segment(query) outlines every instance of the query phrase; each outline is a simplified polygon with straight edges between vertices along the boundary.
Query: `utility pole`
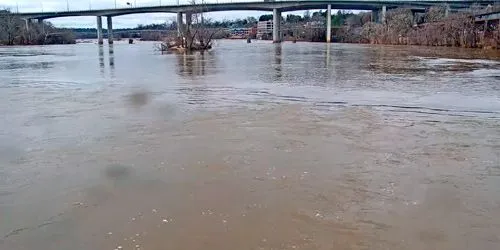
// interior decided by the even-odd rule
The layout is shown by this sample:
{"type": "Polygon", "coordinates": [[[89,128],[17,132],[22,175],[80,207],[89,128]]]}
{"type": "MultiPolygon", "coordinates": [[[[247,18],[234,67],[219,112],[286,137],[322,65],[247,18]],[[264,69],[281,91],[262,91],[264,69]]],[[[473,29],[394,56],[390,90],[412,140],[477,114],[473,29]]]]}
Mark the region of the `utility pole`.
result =
{"type": "Polygon", "coordinates": [[[116,0],[114,2],[115,6],[115,10],[117,8],[117,4],[116,0]]]}
{"type": "Polygon", "coordinates": [[[69,11],[69,0],[66,0],[67,6],[67,11],[69,11]]]}
{"type": "Polygon", "coordinates": [[[16,12],[19,13],[19,4],[20,3],[16,2],[16,12]]]}

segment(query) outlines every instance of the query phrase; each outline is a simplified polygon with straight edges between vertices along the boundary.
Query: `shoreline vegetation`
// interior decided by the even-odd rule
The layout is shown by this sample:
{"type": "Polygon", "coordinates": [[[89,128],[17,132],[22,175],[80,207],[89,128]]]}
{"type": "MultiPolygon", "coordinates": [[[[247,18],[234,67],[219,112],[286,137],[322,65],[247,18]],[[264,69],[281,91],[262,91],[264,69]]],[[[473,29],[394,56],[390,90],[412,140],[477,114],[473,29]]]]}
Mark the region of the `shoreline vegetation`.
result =
{"type": "Polygon", "coordinates": [[[410,9],[400,8],[391,10],[387,12],[385,23],[374,23],[372,22],[362,23],[358,16],[356,20],[350,19],[347,24],[339,31],[343,34],[338,36],[341,42],[354,43],[361,43],[395,45],[440,46],[470,48],[487,48],[496,49],[499,47],[500,35],[498,25],[492,26],[482,23],[476,23],[474,14],[478,11],[471,10],[470,12],[451,13],[447,15],[445,7],[439,6],[429,8],[425,13],[413,15],[410,9]]]}
{"type": "MultiPolygon", "coordinates": [[[[500,34],[498,25],[490,25],[476,22],[475,14],[500,8],[491,6],[486,9],[479,7],[473,7],[468,12],[448,13],[446,6],[435,6],[430,8],[424,13],[412,13],[411,9],[403,8],[398,8],[387,11],[384,22],[372,22],[372,12],[361,12],[357,14],[339,11],[331,17],[332,21],[332,42],[369,44],[425,46],[438,46],[468,48],[474,48],[495,49],[499,48],[500,34]]],[[[313,12],[311,16],[307,10],[303,16],[288,14],[282,21],[282,31],[283,41],[297,41],[320,42],[326,40],[325,28],[326,16],[326,11],[313,12]]],[[[161,51],[172,50],[184,51],[210,49],[211,38],[231,38],[226,32],[225,37],[221,37],[221,27],[221,23],[213,22],[201,18],[202,23],[198,22],[193,25],[193,32],[189,33],[184,37],[179,38],[174,34],[162,38],[161,51]]],[[[236,20],[236,23],[242,23],[244,27],[255,27],[257,20],[249,18],[242,20],[236,20]]],[[[272,15],[262,15],[258,21],[272,20],[272,15]]],[[[252,33],[242,39],[256,39],[256,34],[252,33]]]]}
{"type": "MultiPolygon", "coordinates": [[[[500,47],[500,33],[498,25],[487,25],[475,21],[474,14],[490,11],[499,10],[500,6],[478,7],[471,7],[467,12],[453,13],[448,13],[445,6],[435,6],[430,8],[424,13],[412,13],[411,9],[399,8],[388,10],[384,22],[373,22],[373,17],[371,12],[352,13],[343,11],[339,11],[331,16],[332,26],[331,42],[394,45],[437,46],[496,49],[500,47]]],[[[216,39],[257,39],[257,21],[268,21],[273,19],[272,14],[262,15],[257,19],[253,17],[242,19],[215,21],[205,17],[201,11],[197,14],[193,14],[191,25],[185,25],[182,36],[177,35],[177,24],[175,20],[161,24],[141,25],[133,29],[116,29],[117,38],[139,38],[146,41],[162,41],[158,48],[162,51],[173,50],[177,51],[204,50],[212,48],[212,41],[216,39]],[[230,32],[235,29],[253,29],[253,32],[234,38],[230,32]]],[[[0,20],[0,45],[74,44],[76,39],[94,38],[96,29],[58,29],[48,22],[28,22],[12,15],[1,15],[0,20]]],[[[282,17],[282,33],[283,41],[325,42],[326,38],[326,11],[309,12],[305,11],[303,15],[288,14],[282,17]]],[[[269,39],[270,35],[258,37],[264,40],[269,39]]]]}
{"type": "Polygon", "coordinates": [[[7,10],[0,10],[0,45],[6,46],[25,45],[38,45],[61,44],[72,44],[76,43],[75,36],[72,30],[55,28],[50,22],[32,22],[28,20],[25,20],[11,14],[11,12],[7,10]]]}

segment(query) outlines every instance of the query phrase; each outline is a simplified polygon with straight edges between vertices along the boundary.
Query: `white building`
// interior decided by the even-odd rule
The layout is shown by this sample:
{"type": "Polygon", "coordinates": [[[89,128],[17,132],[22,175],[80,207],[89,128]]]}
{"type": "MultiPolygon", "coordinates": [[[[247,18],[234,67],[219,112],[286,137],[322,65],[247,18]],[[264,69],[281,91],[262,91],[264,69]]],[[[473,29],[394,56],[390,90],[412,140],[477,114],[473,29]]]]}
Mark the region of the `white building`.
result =
{"type": "Polygon", "coordinates": [[[273,27],[273,21],[271,20],[267,20],[269,21],[259,21],[257,24],[257,39],[269,39],[272,37],[273,27]]]}

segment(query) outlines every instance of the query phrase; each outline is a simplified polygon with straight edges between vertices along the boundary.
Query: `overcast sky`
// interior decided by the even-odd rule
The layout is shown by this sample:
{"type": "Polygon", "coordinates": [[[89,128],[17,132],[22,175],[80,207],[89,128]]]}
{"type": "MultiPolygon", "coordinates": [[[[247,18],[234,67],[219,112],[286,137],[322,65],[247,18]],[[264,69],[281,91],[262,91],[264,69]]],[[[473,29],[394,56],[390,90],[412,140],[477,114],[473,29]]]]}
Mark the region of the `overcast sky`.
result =
{"type": "MultiPolygon", "coordinates": [[[[4,0],[0,0],[0,8],[8,8],[12,11],[27,12],[54,11],[60,11],[65,10],[69,7],[70,10],[78,10],[111,8],[115,8],[115,0],[4,0]]],[[[157,13],[155,14],[143,14],[119,16],[113,19],[114,28],[120,28],[135,27],[139,24],[162,23],[162,22],[175,20],[175,14],[165,13],[157,13]]],[[[59,27],[71,27],[92,28],[96,26],[96,22],[95,17],[67,17],[65,18],[57,18],[47,20],[59,27]]],[[[217,12],[209,13],[208,16],[216,20],[243,18],[249,16],[257,17],[263,14],[268,14],[271,12],[247,11],[230,11],[225,12],[217,12]]],[[[138,6],[152,6],[159,5],[161,1],[162,4],[176,4],[178,0],[120,0],[116,0],[116,4],[118,8],[127,6],[126,3],[129,2],[138,6]]],[[[250,0],[233,0],[234,2],[241,1],[252,1],[250,0]]],[[[182,3],[186,3],[188,0],[179,0],[182,3]]],[[[205,0],[208,2],[216,2],[216,0],[205,0]]],[[[231,0],[219,0],[228,2],[231,0]]]]}

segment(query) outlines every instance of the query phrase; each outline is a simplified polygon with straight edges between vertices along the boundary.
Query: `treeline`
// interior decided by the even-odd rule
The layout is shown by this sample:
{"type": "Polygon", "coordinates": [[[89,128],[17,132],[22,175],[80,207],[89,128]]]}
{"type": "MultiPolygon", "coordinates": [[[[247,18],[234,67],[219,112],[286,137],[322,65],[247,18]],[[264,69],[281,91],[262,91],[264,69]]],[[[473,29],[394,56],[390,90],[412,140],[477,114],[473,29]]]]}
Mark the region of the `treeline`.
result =
{"type": "Polygon", "coordinates": [[[477,24],[472,11],[467,13],[450,13],[447,15],[445,7],[437,6],[429,8],[425,13],[412,14],[412,10],[403,8],[388,10],[384,23],[364,22],[358,21],[347,23],[344,27],[333,34],[342,42],[366,43],[379,44],[406,45],[443,46],[466,47],[470,48],[483,47],[497,47],[499,40],[499,36],[498,27],[485,26],[482,24],[477,24]]]}
{"type": "Polygon", "coordinates": [[[5,10],[0,12],[0,45],[31,45],[54,44],[72,44],[76,42],[73,34],[70,30],[64,29],[58,29],[48,22],[44,22],[40,23],[22,19],[5,10]]]}

